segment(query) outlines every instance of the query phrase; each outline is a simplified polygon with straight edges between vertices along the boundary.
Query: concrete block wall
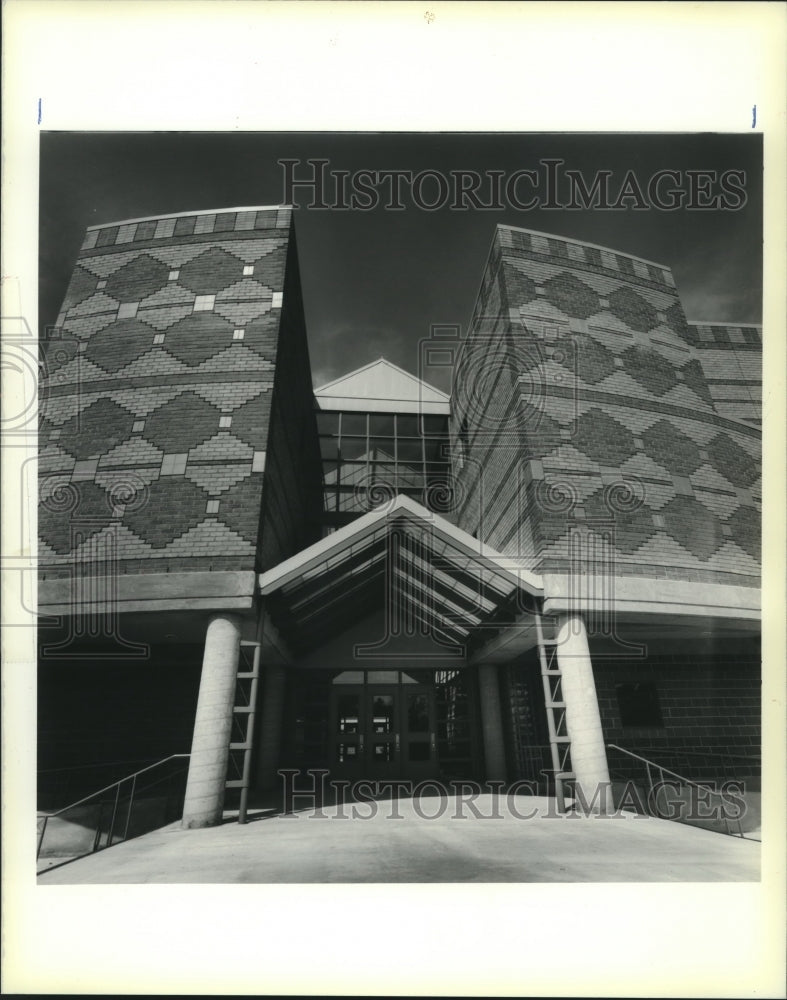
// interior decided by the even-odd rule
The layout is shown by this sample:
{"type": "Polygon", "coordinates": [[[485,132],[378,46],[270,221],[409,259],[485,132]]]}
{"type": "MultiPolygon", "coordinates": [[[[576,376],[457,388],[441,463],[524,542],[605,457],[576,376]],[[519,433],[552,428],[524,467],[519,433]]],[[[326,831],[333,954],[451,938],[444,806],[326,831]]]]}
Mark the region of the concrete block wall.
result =
{"type": "Polygon", "coordinates": [[[611,531],[614,574],[754,586],[759,583],[760,432],[757,427],[719,412],[668,268],[575,241],[498,226],[452,400],[451,439],[464,438],[465,461],[459,475],[463,496],[457,522],[502,551],[522,557],[538,572],[574,572],[576,567],[575,533],[611,531]]]}
{"type": "MultiPolygon", "coordinates": [[[[105,539],[120,573],[253,569],[261,560],[260,522],[267,466],[286,467],[290,457],[269,464],[271,414],[276,408],[276,369],[283,338],[287,369],[302,367],[300,376],[288,375],[287,392],[299,397],[281,405],[304,410],[311,395],[302,314],[289,209],[272,208],[182,215],[98,227],[88,230],[54,333],[42,344],[39,535],[41,569],[45,578],[66,577],[80,557],[93,562],[105,539]]],[[[297,531],[290,530],[283,547],[298,543],[297,531]]]]}

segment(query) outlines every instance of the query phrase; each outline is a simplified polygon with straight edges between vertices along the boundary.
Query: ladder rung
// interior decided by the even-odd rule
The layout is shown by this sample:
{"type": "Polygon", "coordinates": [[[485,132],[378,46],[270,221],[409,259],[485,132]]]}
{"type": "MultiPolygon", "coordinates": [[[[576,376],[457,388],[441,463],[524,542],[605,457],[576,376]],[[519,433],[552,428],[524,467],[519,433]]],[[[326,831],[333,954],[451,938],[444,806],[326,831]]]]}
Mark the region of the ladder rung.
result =
{"type": "Polygon", "coordinates": [[[247,705],[237,705],[232,708],[234,713],[244,714],[248,714],[253,712],[254,710],[253,706],[247,705]]]}
{"type": "Polygon", "coordinates": [[[566,707],[566,703],[562,701],[548,701],[545,706],[549,709],[561,708],[561,709],[566,707]]]}
{"type": "Polygon", "coordinates": [[[559,743],[570,743],[570,737],[568,736],[556,735],[554,738],[554,742],[559,743]]]}
{"type": "Polygon", "coordinates": [[[259,674],[255,671],[250,672],[240,672],[235,676],[239,679],[254,679],[259,677],[259,674]]]}
{"type": "Polygon", "coordinates": [[[543,675],[548,676],[562,676],[562,671],[559,669],[548,669],[543,671],[543,675]]]}
{"type": "Polygon", "coordinates": [[[225,788],[241,788],[245,787],[244,779],[234,779],[225,781],[225,788]]]}
{"type": "Polygon", "coordinates": [[[248,740],[240,742],[231,742],[229,746],[230,750],[251,750],[251,742],[248,740]]]}

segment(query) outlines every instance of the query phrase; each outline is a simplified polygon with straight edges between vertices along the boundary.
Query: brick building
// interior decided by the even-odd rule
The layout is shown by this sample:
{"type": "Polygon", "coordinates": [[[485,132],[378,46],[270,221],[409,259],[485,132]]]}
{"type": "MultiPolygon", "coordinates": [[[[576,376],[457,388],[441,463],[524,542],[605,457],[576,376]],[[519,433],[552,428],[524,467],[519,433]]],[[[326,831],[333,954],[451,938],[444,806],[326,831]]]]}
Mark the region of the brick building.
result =
{"type": "Polygon", "coordinates": [[[274,788],[279,769],[325,768],[336,777],[528,779],[551,791],[565,779],[592,791],[631,765],[612,743],[692,777],[756,778],[759,758],[760,332],[758,327],[687,323],[669,268],[606,248],[497,225],[469,331],[435,330],[420,360],[452,367],[451,397],[382,359],[313,390],[291,211],[277,207],[198,212],[89,228],[53,335],[42,346],[39,547],[39,796],[48,809],[173,753],[192,752],[183,822],[203,826],[219,818],[226,787],[274,788]]]}

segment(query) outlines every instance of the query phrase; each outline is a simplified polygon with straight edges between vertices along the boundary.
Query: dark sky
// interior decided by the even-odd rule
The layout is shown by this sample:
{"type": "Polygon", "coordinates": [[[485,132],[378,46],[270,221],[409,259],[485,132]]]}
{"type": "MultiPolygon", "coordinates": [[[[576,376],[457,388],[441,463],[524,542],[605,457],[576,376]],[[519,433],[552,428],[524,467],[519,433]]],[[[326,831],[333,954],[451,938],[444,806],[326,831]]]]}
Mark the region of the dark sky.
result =
{"type": "Polygon", "coordinates": [[[41,133],[40,191],[40,326],[54,323],[86,226],[131,218],[193,210],[277,204],[284,200],[284,172],[276,161],[289,157],[303,161],[298,173],[307,173],[307,158],[329,159],[331,170],[450,170],[503,171],[506,176],[523,169],[537,169],[539,160],[556,157],[590,183],[596,171],[612,171],[610,190],[617,192],[628,170],[633,170],[642,188],[657,170],[678,170],[686,187],[686,170],[745,170],[748,201],[740,210],[527,209],[423,211],[405,194],[405,210],[344,211],[307,209],[305,195],[296,192],[296,231],[315,385],[382,356],[416,373],[419,343],[434,322],[467,325],[496,223],[501,222],[605,245],[671,266],[688,318],[745,323],[761,321],[762,241],[762,143],[759,135],[570,134],[64,133],[41,133]]]}

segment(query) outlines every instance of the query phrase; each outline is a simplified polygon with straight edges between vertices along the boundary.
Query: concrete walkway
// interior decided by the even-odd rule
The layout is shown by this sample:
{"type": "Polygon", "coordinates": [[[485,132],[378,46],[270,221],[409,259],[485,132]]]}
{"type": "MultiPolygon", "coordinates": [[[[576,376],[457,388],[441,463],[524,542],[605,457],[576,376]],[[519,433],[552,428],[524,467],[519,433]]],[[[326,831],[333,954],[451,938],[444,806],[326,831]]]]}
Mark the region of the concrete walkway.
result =
{"type": "Polygon", "coordinates": [[[344,808],[344,819],[336,806],[284,816],[264,809],[251,811],[247,825],[239,825],[226,814],[222,826],[184,831],[178,823],[87,857],[55,867],[39,875],[39,885],[129,883],[313,883],[530,882],[718,882],[759,880],[760,843],[656,819],[624,813],[613,817],[555,816],[553,799],[521,796],[512,801],[501,795],[483,794],[472,803],[454,797],[362,803],[344,808]]]}

